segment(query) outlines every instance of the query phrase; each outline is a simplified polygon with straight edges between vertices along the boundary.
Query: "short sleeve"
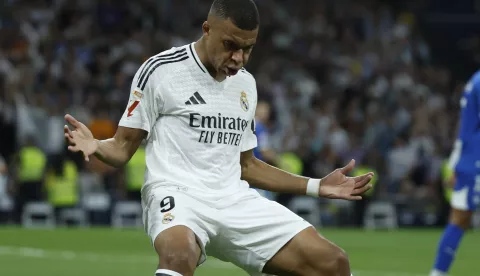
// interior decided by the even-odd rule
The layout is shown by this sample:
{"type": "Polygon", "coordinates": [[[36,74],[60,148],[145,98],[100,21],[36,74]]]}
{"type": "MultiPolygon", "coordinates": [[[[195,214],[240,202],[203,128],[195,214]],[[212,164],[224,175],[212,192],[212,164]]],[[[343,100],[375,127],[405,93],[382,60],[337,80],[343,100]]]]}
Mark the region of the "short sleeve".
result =
{"type": "Polygon", "coordinates": [[[252,149],[256,147],[257,147],[257,139],[255,129],[255,122],[254,118],[252,118],[245,132],[243,139],[242,138],[241,152],[244,152],[252,149]]]}
{"type": "Polygon", "coordinates": [[[149,135],[158,117],[162,112],[164,101],[159,90],[161,81],[156,74],[151,74],[147,72],[141,72],[149,70],[144,70],[140,67],[132,82],[128,104],[124,113],[119,123],[119,126],[146,130],[149,134],[149,135]]]}
{"type": "Polygon", "coordinates": [[[253,98],[252,104],[250,110],[250,119],[248,123],[248,127],[245,129],[244,134],[242,138],[241,145],[241,152],[243,152],[256,148],[258,144],[256,133],[256,126],[255,117],[257,102],[258,101],[257,96],[256,81],[250,73],[246,73],[245,76],[247,76],[246,83],[250,84],[250,90],[251,92],[249,96],[253,98]]]}

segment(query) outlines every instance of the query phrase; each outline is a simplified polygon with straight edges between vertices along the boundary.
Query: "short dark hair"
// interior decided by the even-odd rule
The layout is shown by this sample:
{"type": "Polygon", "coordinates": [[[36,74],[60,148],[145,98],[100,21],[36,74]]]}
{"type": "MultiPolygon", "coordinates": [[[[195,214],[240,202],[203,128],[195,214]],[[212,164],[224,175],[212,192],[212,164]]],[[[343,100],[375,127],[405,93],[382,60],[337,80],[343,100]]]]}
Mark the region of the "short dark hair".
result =
{"type": "Polygon", "coordinates": [[[214,0],[209,13],[223,19],[230,19],[234,25],[243,30],[255,30],[259,26],[260,22],[259,13],[256,5],[253,0],[214,0]]]}

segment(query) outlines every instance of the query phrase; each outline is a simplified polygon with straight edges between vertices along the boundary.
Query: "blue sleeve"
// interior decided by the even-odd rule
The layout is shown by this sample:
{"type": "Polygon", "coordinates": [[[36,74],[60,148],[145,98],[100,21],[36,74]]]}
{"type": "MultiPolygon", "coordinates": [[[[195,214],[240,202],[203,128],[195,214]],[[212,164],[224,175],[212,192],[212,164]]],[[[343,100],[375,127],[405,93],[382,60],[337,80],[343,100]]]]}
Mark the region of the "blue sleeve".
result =
{"type": "Polygon", "coordinates": [[[261,125],[257,132],[258,143],[258,147],[261,149],[265,149],[270,147],[269,144],[269,135],[267,129],[266,130],[265,126],[261,125]]]}
{"type": "Polygon", "coordinates": [[[474,76],[465,87],[460,103],[461,109],[460,126],[458,136],[458,140],[464,142],[469,140],[475,135],[478,130],[480,125],[479,118],[480,103],[478,99],[479,99],[480,87],[480,72],[474,75],[474,76]]]}

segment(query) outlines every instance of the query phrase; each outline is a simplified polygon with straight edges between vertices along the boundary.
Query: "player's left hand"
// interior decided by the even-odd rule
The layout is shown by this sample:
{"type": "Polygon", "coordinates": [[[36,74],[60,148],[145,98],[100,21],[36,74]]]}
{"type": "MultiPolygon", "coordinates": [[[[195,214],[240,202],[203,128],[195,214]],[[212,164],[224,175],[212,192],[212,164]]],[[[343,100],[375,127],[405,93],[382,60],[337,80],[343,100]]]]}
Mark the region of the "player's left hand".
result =
{"type": "Polygon", "coordinates": [[[345,167],[335,170],[322,179],[320,186],[319,196],[327,198],[335,199],[358,200],[362,200],[362,195],[373,186],[369,183],[373,176],[373,171],[366,174],[354,177],[348,177],[347,174],[354,168],[355,164],[355,160],[351,160],[345,167]]]}

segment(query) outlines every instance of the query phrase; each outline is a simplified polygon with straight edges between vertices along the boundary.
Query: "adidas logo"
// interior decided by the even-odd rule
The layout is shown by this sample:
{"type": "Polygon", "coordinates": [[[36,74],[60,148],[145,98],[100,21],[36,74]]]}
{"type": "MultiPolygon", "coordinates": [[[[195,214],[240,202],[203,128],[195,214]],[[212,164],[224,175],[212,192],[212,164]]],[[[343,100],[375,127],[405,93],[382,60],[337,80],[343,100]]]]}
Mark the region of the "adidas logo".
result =
{"type": "Polygon", "coordinates": [[[193,105],[200,104],[206,104],[205,100],[204,100],[198,92],[195,92],[189,99],[189,100],[185,102],[186,105],[190,105],[195,104],[193,105]]]}

